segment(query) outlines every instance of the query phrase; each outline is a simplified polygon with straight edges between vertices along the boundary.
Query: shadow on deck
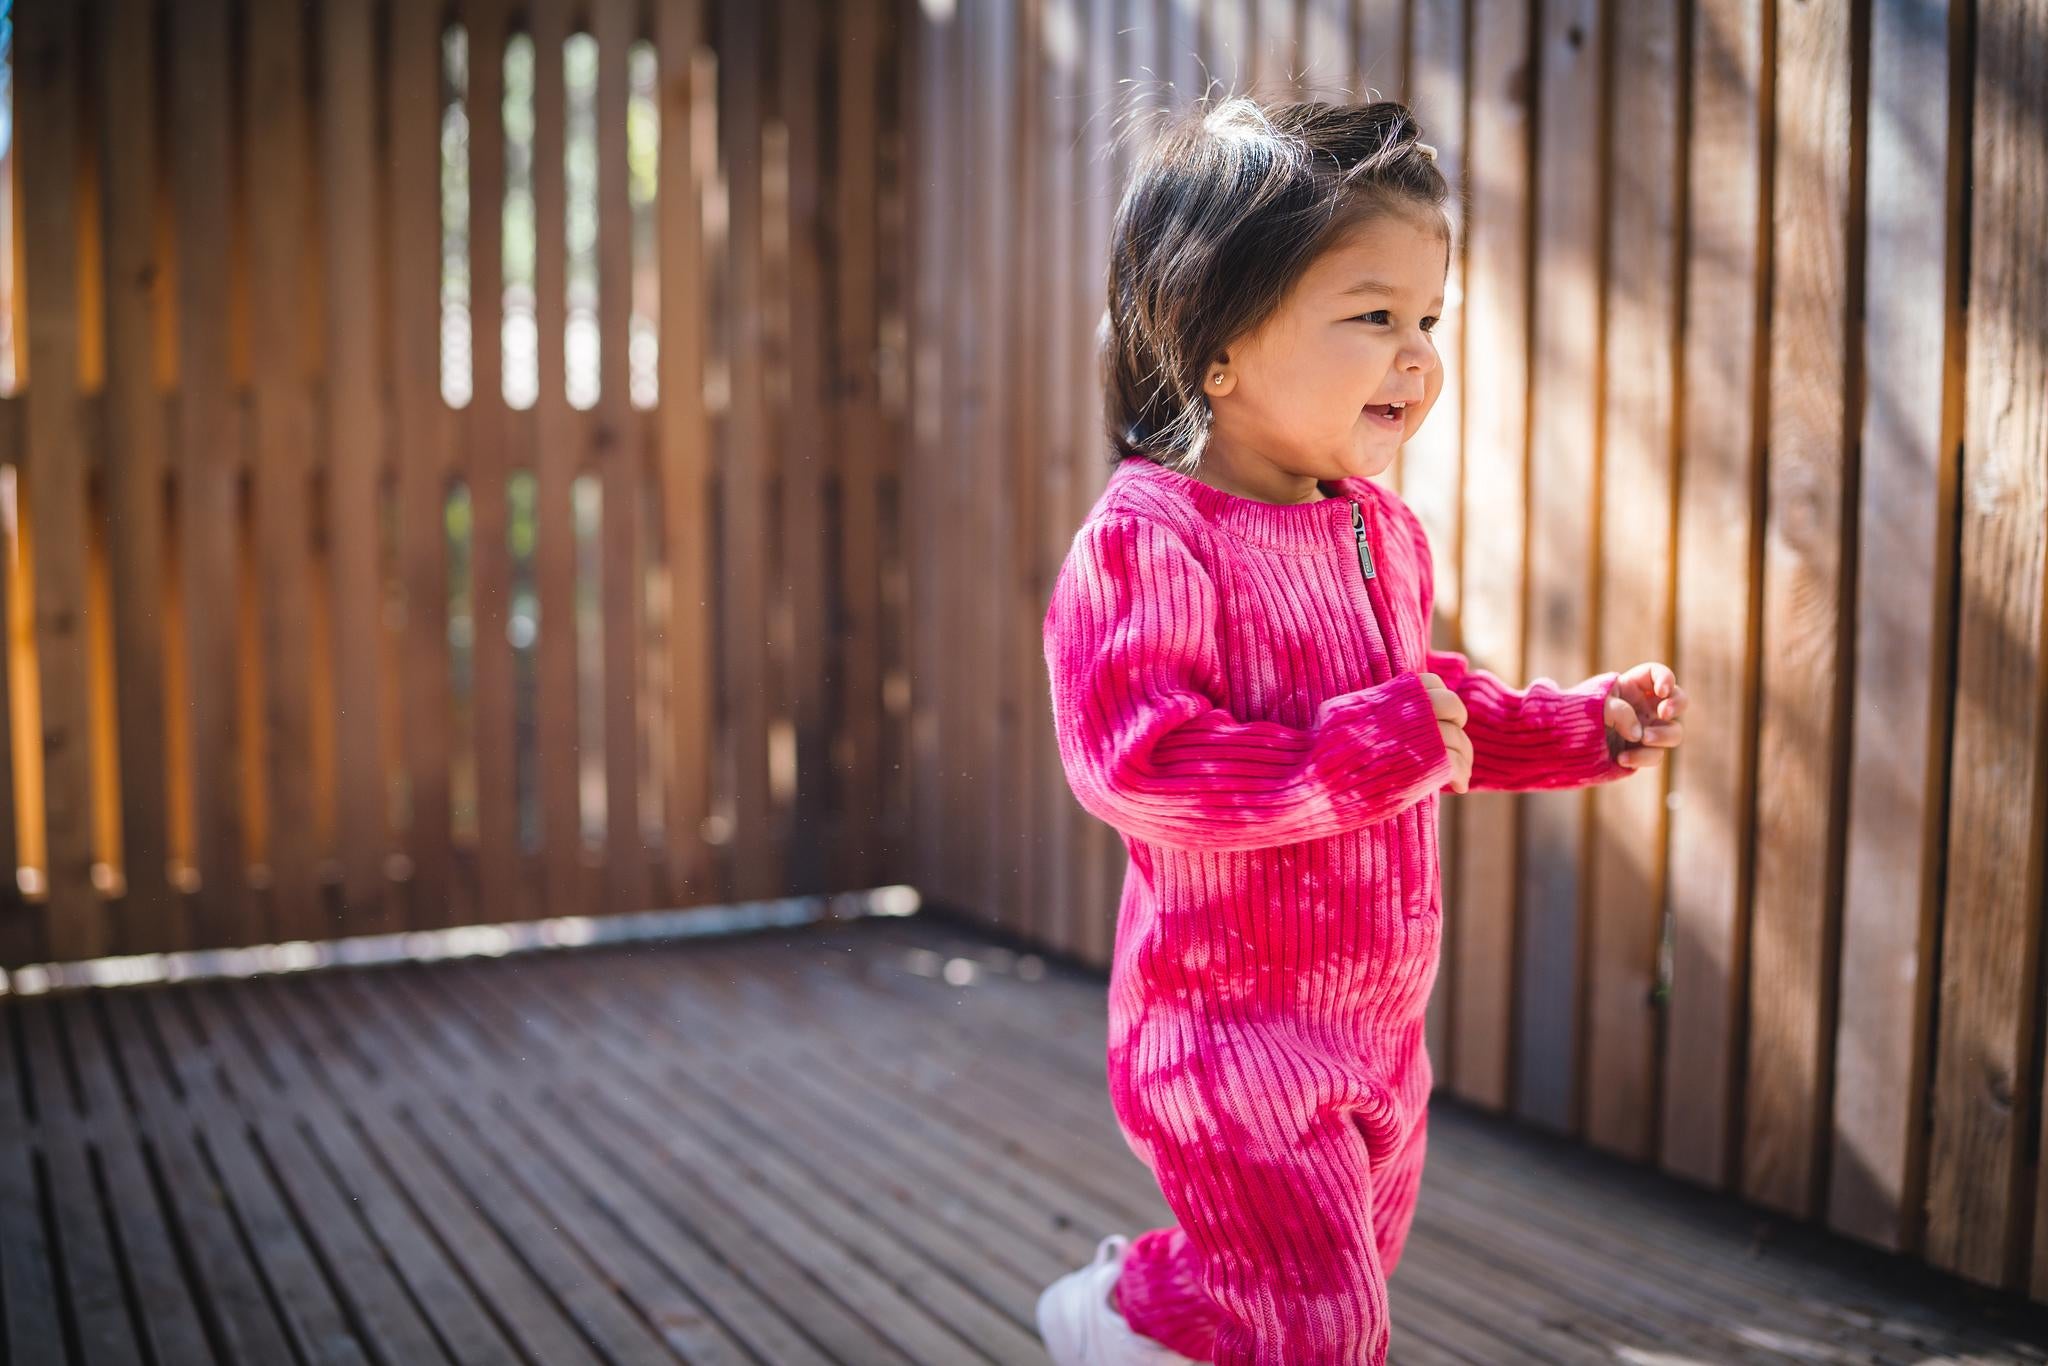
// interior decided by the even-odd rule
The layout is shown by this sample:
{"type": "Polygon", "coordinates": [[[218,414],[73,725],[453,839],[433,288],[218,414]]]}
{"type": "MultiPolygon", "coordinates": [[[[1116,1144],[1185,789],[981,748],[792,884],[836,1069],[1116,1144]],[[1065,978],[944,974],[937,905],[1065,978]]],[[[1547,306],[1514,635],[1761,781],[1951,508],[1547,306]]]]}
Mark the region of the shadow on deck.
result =
{"type": "MultiPolygon", "coordinates": [[[[672,943],[0,999],[0,1299],[10,1363],[389,1363],[480,1362],[1043,1363],[1030,1318],[1038,1288],[1091,1256],[1100,1235],[1170,1223],[1171,1215],[1115,1128],[1103,1084],[1102,980],[997,947],[958,925],[921,915],[672,943]]],[[[1442,1101],[1432,1108],[1429,1174],[1408,1252],[1392,1284],[1396,1363],[2048,1362],[2042,1317],[2032,1309],[1442,1101]]]]}

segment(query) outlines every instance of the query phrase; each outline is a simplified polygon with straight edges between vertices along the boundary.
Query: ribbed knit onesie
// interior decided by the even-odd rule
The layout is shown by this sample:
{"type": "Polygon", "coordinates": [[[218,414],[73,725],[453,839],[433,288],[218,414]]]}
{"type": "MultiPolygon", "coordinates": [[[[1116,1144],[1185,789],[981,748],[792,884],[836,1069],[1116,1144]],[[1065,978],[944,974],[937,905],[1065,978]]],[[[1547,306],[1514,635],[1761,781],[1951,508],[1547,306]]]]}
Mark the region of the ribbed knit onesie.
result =
{"type": "Polygon", "coordinates": [[[1237,496],[1137,456],[1123,459],[1071,544],[1043,623],[1056,732],[1066,778],[1080,805],[1121,832],[1128,855],[1109,979],[1107,1069],[1112,1107],[1129,1146],[1153,1173],[1179,1225],[1140,1233],[1131,1244],[1115,1292],[1130,1327],[1190,1358],[1238,1366],[1381,1366],[1389,1345],[1386,1281],[1399,1259],[1418,1199],[1432,1071],[1424,1046],[1424,1007],[1437,971],[1442,923],[1436,794],[1450,782],[1451,761],[1420,673],[1433,670],[1465,703],[1474,762],[1469,790],[1559,790],[1628,776],[1610,754],[1602,704],[1618,675],[1605,672],[1567,689],[1541,678],[1519,691],[1456,653],[1429,649],[1431,556],[1421,523],[1399,497],[1366,479],[1337,480],[1320,500],[1282,505],[1237,496]]]}

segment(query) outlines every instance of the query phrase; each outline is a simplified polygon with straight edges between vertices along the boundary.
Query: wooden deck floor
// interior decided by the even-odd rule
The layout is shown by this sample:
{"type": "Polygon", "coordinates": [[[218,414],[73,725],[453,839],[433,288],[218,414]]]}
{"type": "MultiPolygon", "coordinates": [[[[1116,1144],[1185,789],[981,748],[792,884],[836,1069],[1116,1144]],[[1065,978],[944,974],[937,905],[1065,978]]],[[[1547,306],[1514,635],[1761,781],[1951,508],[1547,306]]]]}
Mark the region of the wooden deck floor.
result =
{"type": "MultiPolygon", "coordinates": [[[[1039,1286],[1089,1257],[1100,1234],[1169,1222],[1169,1212],[1117,1133],[1103,1092],[1101,979],[1036,963],[926,916],[640,946],[0,1000],[0,1307],[9,1363],[85,1363],[766,1362],[1043,1363],[1030,1318],[1039,1286]]],[[[1821,1236],[1783,1227],[1761,1242],[1757,1215],[1445,1103],[1433,1109],[1431,1163],[1410,1252],[1392,1283],[1397,1363],[2043,1362],[2048,1335],[2032,1311],[1821,1236]]]]}

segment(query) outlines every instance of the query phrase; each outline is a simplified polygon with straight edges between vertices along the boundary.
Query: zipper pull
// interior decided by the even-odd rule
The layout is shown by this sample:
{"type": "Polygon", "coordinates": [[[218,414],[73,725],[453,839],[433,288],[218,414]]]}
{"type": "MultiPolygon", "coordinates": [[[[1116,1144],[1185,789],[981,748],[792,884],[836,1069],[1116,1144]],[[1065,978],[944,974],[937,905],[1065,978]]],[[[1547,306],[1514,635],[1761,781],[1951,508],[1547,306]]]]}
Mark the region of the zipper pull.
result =
{"type": "Polygon", "coordinates": [[[1353,526],[1360,564],[1365,578],[1370,581],[1377,575],[1367,541],[1362,510],[1355,499],[1352,503],[1353,526]]]}

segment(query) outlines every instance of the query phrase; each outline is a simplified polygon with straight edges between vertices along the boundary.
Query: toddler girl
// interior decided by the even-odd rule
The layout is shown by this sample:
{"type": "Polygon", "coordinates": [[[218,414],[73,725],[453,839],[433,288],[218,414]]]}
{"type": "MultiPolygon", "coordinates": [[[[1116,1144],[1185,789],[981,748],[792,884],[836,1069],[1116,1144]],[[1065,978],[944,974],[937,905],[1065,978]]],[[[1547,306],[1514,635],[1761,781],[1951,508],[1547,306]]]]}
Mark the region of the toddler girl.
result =
{"type": "Polygon", "coordinates": [[[1129,1145],[1156,1177],[1178,1226],[1102,1239],[1095,1263],[1055,1282],[1039,1300],[1039,1326],[1056,1362],[1384,1363],[1389,1339],[1386,1281],[1401,1255],[1421,1180],[1431,1073],[1423,1026],[1441,935],[1437,818],[1439,791],[1568,789],[1623,778],[1678,743],[1686,696],[1663,664],[1517,691],[1457,653],[1430,649],[1431,553],[1420,522],[1400,498],[1371,482],[1424,420],[1443,383],[1431,331],[1442,308],[1450,248],[1446,184],[1404,106],[1228,101],[1163,134],[1122,198],[1114,223],[1104,364],[1116,467],[1061,566],[1043,629],[1064,773],[1080,805],[1120,831],[1129,855],[1109,980],[1107,1065],[1112,1107],[1129,1145]]]}

